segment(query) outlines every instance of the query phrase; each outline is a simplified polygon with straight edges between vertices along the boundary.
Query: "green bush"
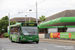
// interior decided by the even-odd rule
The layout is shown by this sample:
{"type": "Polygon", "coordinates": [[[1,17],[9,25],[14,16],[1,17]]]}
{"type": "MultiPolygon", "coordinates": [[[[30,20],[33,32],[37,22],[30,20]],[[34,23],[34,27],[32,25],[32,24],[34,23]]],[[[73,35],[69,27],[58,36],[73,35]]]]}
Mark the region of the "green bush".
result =
{"type": "Polygon", "coordinates": [[[3,36],[3,37],[8,38],[9,36],[9,34],[8,33],[4,33],[3,36]]]}

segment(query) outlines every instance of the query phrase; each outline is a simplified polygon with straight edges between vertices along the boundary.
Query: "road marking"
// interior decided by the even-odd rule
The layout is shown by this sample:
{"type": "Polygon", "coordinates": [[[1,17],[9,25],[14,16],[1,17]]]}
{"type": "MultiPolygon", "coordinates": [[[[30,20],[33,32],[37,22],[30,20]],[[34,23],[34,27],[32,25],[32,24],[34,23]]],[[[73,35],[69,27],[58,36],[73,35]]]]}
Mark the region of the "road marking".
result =
{"type": "Polygon", "coordinates": [[[7,50],[23,50],[21,49],[26,50],[24,49],[29,50],[33,49],[38,50],[36,49],[41,50],[46,50],[48,49],[38,48],[20,48],[18,49],[4,49],[7,50]]]}
{"type": "Polygon", "coordinates": [[[70,49],[75,49],[74,46],[66,46],[56,45],[55,47],[59,48],[70,49]]]}
{"type": "Polygon", "coordinates": [[[1,48],[1,50],[6,50],[2,48],[1,48]]]}
{"type": "Polygon", "coordinates": [[[48,49],[43,49],[46,50],[48,49]]]}
{"type": "Polygon", "coordinates": [[[25,46],[32,47],[34,46],[28,45],[22,45],[25,46]]]}
{"type": "Polygon", "coordinates": [[[42,48],[38,47],[40,48],[38,49],[48,50],[44,48],[42,48]]]}
{"type": "Polygon", "coordinates": [[[32,47],[34,46],[30,46],[28,47],[32,47]]]}

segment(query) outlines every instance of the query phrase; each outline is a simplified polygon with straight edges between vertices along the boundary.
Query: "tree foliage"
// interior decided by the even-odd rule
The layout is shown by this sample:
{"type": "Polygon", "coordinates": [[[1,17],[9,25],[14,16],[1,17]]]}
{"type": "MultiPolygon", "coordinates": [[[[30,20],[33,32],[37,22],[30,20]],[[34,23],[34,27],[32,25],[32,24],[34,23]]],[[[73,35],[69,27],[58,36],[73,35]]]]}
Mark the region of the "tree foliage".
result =
{"type": "Polygon", "coordinates": [[[45,16],[43,15],[40,17],[38,18],[42,21],[41,22],[46,20],[45,16]]]}
{"type": "Polygon", "coordinates": [[[44,32],[44,28],[39,28],[39,32],[44,32]]]}
{"type": "Polygon", "coordinates": [[[9,34],[8,33],[4,33],[3,36],[3,37],[7,38],[5,37],[9,37],[9,34]]]}
{"type": "MultiPolygon", "coordinates": [[[[7,32],[7,27],[9,24],[8,18],[9,20],[8,16],[4,16],[6,17],[1,18],[0,23],[0,33],[7,32]]],[[[17,22],[11,22],[10,20],[10,24],[15,24],[17,22]]]]}
{"type": "MultiPolygon", "coordinates": [[[[33,21],[31,18],[30,23],[35,23],[34,20],[33,21]]],[[[29,23],[29,19],[28,21],[25,22],[28,23],[29,23]]]]}
{"type": "MultiPolygon", "coordinates": [[[[42,22],[46,20],[46,17],[43,15],[40,17],[39,18],[41,21],[42,22]]],[[[39,28],[39,32],[44,32],[44,28],[39,28]]]]}
{"type": "Polygon", "coordinates": [[[2,20],[8,20],[9,19],[8,16],[6,16],[1,19],[2,20]]]}

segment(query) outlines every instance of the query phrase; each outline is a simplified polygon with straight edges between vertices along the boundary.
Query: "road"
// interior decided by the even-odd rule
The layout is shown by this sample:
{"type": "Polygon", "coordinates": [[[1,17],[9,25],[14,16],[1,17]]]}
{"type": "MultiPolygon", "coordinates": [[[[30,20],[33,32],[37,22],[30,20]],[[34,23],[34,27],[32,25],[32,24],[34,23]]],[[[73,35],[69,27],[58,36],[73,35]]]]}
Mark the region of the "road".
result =
{"type": "Polygon", "coordinates": [[[39,44],[33,43],[14,43],[16,42],[12,43],[9,39],[4,38],[0,38],[0,50],[75,50],[75,44],[69,44],[58,42],[50,42],[40,41],[39,44]]]}

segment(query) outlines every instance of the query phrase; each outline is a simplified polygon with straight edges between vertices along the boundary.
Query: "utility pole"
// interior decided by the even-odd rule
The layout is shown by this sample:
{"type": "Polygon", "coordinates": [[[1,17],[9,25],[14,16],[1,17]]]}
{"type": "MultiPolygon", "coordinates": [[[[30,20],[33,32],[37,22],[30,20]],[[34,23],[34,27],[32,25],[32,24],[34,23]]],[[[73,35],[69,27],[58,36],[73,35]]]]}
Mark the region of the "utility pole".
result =
{"type": "Polygon", "coordinates": [[[9,27],[10,25],[10,13],[8,13],[9,23],[9,27]]]}
{"type": "Polygon", "coordinates": [[[8,30],[8,34],[10,34],[9,29],[10,31],[10,13],[8,13],[8,16],[9,20],[8,18],[9,23],[8,30]]]}
{"type": "Polygon", "coordinates": [[[36,22],[38,25],[38,18],[37,7],[37,0],[36,2],[36,22]]]}
{"type": "Polygon", "coordinates": [[[26,24],[26,19],[27,15],[25,15],[25,22],[26,24]]]}
{"type": "MultiPolygon", "coordinates": [[[[36,22],[38,25],[38,5],[36,0],[36,22]]],[[[46,0],[43,0],[43,1],[39,3],[39,4],[43,2],[44,1],[46,0]]]]}
{"type": "MultiPolygon", "coordinates": [[[[32,11],[30,8],[29,13],[29,17],[30,15],[30,11],[32,11]]],[[[29,24],[30,22],[30,16],[29,18],[29,24]]]]}

